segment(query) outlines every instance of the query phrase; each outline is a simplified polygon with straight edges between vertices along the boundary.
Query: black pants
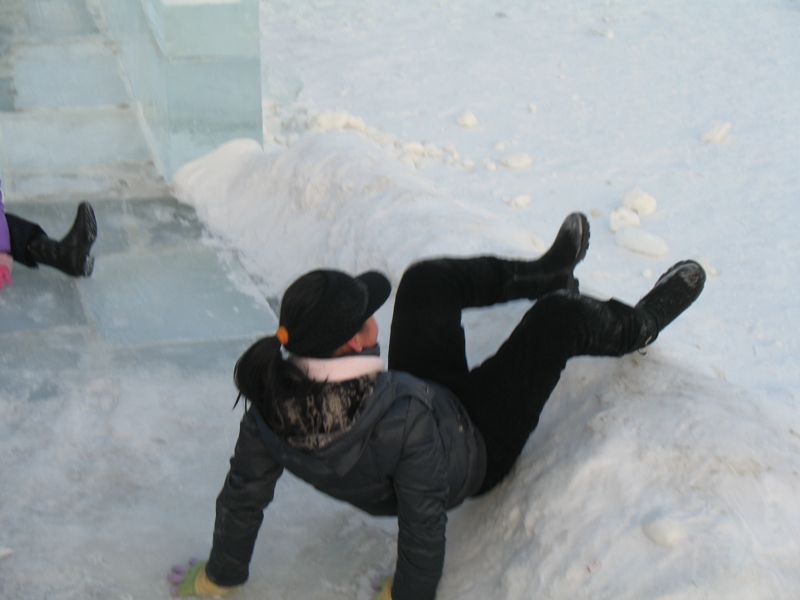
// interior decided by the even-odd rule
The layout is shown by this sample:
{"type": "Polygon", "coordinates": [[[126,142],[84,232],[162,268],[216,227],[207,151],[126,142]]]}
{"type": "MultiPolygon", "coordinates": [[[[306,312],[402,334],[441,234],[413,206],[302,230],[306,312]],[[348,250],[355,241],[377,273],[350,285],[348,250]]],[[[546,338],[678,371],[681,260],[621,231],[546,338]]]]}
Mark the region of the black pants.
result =
{"type": "Polygon", "coordinates": [[[5,216],[9,228],[11,251],[10,253],[14,261],[29,267],[36,267],[37,263],[30,255],[28,251],[28,245],[31,240],[46,234],[39,225],[12,214],[6,213],[5,216]]]}
{"type": "Polygon", "coordinates": [[[537,294],[535,290],[509,287],[509,274],[518,271],[519,262],[489,257],[469,259],[442,259],[417,263],[407,270],[398,286],[391,330],[388,366],[446,386],[458,396],[485,441],[487,449],[487,475],[480,493],[488,491],[508,474],[538,423],[541,412],[569,359],[579,355],[602,355],[619,356],[637,347],[641,325],[636,318],[639,311],[614,300],[602,302],[567,291],[544,291],[496,353],[479,366],[469,370],[460,313],[466,308],[487,306],[537,294]]]}

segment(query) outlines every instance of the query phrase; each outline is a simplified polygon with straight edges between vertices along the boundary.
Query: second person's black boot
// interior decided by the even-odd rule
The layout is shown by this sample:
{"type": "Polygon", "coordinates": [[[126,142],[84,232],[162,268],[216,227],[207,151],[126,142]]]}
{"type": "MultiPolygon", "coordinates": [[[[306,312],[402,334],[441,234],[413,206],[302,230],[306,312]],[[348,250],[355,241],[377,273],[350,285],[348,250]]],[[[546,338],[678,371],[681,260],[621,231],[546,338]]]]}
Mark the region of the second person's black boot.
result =
{"type": "Polygon", "coordinates": [[[661,331],[692,304],[699,296],[703,289],[706,279],[705,271],[699,263],[690,260],[677,263],[668,269],[658,280],[650,292],[646,295],[635,305],[635,309],[642,311],[654,320],[655,326],[655,333],[645,342],[645,346],[653,342],[661,331]]]}
{"type": "Polygon", "coordinates": [[[695,301],[702,291],[706,277],[703,268],[695,261],[683,261],[674,265],[662,275],[651,290],[634,307],[614,299],[602,301],[586,296],[571,296],[561,293],[548,295],[548,304],[561,303],[561,318],[576,324],[577,335],[573,337],[578,340],[574,355],[611,356],[621,356],[648,346],[657,338],[660,332],[695,301]]]}

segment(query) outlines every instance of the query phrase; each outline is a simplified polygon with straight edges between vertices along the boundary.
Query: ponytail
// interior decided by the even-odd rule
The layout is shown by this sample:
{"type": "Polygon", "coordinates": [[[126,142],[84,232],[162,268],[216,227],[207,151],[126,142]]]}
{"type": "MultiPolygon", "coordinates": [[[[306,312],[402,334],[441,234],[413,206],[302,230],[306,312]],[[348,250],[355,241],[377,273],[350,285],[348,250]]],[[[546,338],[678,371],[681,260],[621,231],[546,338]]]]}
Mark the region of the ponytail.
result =
{"type": "Polygon", "coordinates": [[[269,394],[268,391],[272,388],[278,361],[282,361],[280,350],[281,344],[275,336],[260,338],[247,349],[237,361],[234,370],[234,381],[239,393],[238,401],[242,397],[260,407],[264,405],[269,394]]]}
{"type": "Polygon", "coordinates": [[[258,340],[247,349],[237,361],[234,370],[234,382],[239,392],[234,408],[242,397],[256,406],[270,425],[274,427],[282,421],[280,405],[293,397],[299,397],[311,394],[318,389],[319,384],[308,379],[304,373],[290,361],[284,360],[281,350],[281,341],[275,336],[268,336],[258,340]]]}

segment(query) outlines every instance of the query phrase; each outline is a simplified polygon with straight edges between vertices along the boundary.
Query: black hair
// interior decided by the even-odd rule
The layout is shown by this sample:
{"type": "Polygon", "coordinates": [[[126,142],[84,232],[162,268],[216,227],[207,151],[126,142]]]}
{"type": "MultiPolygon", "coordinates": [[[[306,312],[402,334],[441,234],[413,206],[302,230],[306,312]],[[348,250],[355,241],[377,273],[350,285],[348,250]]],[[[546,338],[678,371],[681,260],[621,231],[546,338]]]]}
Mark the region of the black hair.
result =
{"type": "Polygon", "coordinates": [[[304,372],[290,361],[285,360],[282,355],[280,341],[274,336],[269,336],[260,339],[250,346],[237,361],[234,370],[234,381],[239,393],[234,406],[243,398],[253,404],[267,421],[270,426],[279,428],[282,420],[280,416],[283,412],[279,405],[296,397],[302,397],[315,394],[321,387],[320,383],[309,379],[304,372]]]}

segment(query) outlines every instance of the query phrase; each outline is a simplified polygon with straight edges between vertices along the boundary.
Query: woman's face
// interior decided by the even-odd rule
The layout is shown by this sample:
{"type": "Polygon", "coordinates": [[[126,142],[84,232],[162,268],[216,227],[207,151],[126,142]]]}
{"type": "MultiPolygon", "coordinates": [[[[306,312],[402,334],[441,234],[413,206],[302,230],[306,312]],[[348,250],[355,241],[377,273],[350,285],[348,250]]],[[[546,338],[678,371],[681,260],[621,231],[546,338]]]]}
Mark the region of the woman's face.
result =
{"type": "Polygon", "coordinates": [[[370,317],[364,324],[360,330],[345,344],[335,352],[334,357],[346,355],[354,353],[359,353],[365,350],[373,348],[377,345],[378,339],[378,325],[375,317],[370,317]]]}
{"type": "Polygon", "coordinates": [[[357,334],[360,344],[366,349],[375,347],[378,342],[378,338],[379,330],[377,322],[373,315],[364,324],[359,333],[357,334]]]}

